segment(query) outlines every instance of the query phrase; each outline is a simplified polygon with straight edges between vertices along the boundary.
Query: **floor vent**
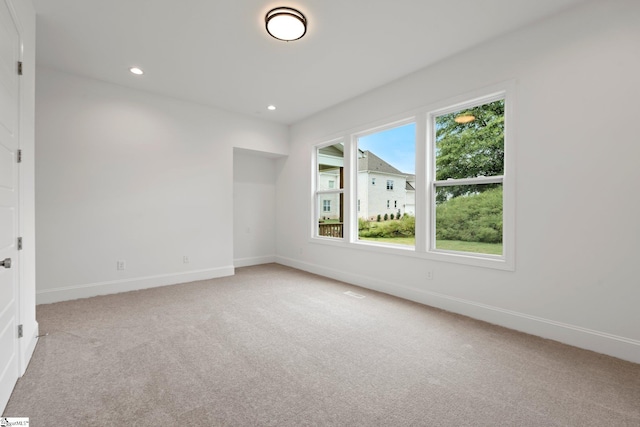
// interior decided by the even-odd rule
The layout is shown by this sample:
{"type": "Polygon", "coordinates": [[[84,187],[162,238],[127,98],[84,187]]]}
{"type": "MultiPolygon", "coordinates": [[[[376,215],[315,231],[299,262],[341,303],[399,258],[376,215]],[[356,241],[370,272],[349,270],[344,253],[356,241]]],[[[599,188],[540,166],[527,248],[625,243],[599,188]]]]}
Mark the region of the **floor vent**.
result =
{"type": "Polygon", "coordinates": [[[351,291],[346,291],[348,292],[344,292],[344,294],[358,299],[362,299],[366,297],[363,295],[358,294],[351,291]]]}

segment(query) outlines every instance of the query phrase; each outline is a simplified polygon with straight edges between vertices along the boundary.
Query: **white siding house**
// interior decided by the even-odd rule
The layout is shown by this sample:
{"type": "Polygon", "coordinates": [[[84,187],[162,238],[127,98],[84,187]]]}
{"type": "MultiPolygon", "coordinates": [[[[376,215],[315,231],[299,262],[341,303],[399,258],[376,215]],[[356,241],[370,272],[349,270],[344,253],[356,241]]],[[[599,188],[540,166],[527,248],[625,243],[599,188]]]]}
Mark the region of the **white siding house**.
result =
{"type": "Polygon", "coordinates": [[[378,215],[388,215],[401,216],[407,213],[415,216],[415,176],[406,174],[397,169],[370,151],[365,151],[360,153],[358,161],[358,217],[370,220],[376,220],[378,215]]]}

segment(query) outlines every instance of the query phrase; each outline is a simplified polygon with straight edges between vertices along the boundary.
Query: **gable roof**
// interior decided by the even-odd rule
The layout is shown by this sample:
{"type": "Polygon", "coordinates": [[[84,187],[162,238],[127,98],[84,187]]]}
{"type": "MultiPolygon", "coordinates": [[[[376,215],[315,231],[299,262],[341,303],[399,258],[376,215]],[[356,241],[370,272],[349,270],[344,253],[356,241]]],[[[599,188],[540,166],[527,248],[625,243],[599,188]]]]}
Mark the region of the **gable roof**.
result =
{"type": "Polygon", "coordinates": [[[377,172],[400,175],[407,175],[394,167],[370,151],[368,150],[363,152],[363,156],[358,159],[358,171],[368,171],[377,172]]]}

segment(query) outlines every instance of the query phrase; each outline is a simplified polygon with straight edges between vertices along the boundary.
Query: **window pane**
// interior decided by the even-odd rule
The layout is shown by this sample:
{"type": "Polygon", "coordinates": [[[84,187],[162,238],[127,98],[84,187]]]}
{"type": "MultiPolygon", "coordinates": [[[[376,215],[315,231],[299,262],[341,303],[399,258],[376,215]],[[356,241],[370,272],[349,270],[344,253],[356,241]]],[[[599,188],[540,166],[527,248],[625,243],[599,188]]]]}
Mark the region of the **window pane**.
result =
{"type": "Polygon", "coordinates": [[[358,167],[357,188],[357,197],[359,201],[358,220],[358,236],[360,240],[375,241],[387,243],[415,246],[415,123],[407,124],[357,138],[358,167]]]}
{"type": "Polygon", "coordinates": [[[436,191],[450,190],[459,195],[447,197],[444,201],[436,203],[435,234],[435,249],[498,255],[502,255],[503,223],[503,203],[502,184],[487,184],[466,186],[440,187],[436,191]]]}
{"type": "Polygon", "coordinates": [[[325,193],[317,196],[318,202],[318,216],[319,220],[318,231],[318,236],[341,238],[343,237],[342,204],[343,198],[343,194],[339,193],[325,193]]]}
{"type": "Polygon", "coordinates": [[[318,179],[317,190],[325,190],[337,188],[343,188],[342,180],[343,178],[344,156],[344,147],[342,143],[336,144],[324,147],[318,149],[317,155],[318,167],[318,179]]]}
{"type": "Polygon", "coordinates": [[[435,117],[436,141],[435,153],[436,163],[436,180],[470,178],[482,176],[495,176],[504,174],[504,99],[492,102],[435,117]]]}

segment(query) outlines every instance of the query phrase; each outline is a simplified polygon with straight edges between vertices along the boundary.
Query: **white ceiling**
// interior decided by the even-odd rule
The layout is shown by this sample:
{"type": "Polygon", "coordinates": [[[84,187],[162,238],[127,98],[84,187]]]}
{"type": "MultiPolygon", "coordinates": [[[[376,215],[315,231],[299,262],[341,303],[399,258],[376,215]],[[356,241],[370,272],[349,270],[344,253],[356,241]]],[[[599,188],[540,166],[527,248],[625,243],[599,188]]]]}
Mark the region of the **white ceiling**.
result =
{"type": "Polygon", "coordinates": [[[558,12],[585,0],[224,0],[34,0],[37,16],[37,64],[126,86],[145,90],[282,123],[289,124],[415,71],[453,54],[558,12]],[[303,39],[287,43],[271,38],[264,29],[264,15],[276,5],[298,8],[308,19],[308,31],[303,39]],[[129,73],[128,68],[134,65],[142,66],[146,75],[137,77],[129,73]],[[268,104],[277,105],[277,111],[266,111],[268,104]]]}

